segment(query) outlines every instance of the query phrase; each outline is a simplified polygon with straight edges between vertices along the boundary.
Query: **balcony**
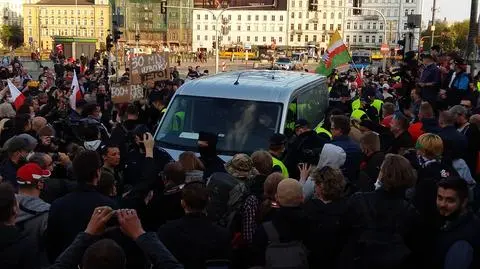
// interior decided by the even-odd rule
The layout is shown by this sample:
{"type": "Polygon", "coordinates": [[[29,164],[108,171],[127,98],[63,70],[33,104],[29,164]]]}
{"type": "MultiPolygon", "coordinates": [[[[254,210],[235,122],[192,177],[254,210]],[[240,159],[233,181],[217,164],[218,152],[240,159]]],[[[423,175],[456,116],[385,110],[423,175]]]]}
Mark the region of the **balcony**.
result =
{"type": "Polygon", "coordinates": [[[292,34],[296,34],[300,35],[303,34],[303,30],[294,30],[293,29],[292,34]]]}
{"type": "Polygon", "coordinates": [[[319,19],[318,21],[318,18],[313,18],[309,20],[309,23],[318,23],[319,19]]]}
{"type": "Polygon", "coordinates": [[[381,18],[380,17],[379,15],[365,15],[367,16],[363,16],[363,20],[368,20],[377,21],[381,18]]]}

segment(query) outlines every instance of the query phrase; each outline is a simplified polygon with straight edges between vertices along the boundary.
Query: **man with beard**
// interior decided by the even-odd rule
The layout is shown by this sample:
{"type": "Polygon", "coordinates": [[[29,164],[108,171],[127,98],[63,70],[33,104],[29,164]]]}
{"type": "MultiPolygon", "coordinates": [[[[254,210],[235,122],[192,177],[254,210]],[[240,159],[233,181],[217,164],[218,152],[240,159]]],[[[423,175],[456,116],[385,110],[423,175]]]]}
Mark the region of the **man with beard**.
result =
{"type": "Polygon", "coordinates": [[[203,163],[205,167],[204,178],[208,178],[212,174],[216,172],[226,172],[224,166],[225,162],[217,156],[216,144],[217,146],[217,137],[215,134],[206,132],[199,132],[198,145],[198,150],[200,154],[200,159],[203,163]]]}
{"type": "Polygon", "coordinates": [[[441,181],[438,185],[436,202],[440,218],[440,228],[437,232],[434,251],[431,261],[435,262],[431,268],[459,269],[478,268],[479,264],[478,250],[480,249],[480,234],[478,230],[480,223],[478,219],[473,213],[468,210],[468,188],[467,183],[463,179],[456,177],[450,177],[441,181]]]}

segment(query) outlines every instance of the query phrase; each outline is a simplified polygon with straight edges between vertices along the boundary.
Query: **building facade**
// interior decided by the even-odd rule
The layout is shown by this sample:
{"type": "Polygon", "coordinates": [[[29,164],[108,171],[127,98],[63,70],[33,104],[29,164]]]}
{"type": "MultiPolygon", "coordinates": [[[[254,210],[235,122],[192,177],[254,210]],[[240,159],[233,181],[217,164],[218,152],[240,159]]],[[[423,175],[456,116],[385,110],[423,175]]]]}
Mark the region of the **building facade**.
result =
{"type": "MultiPolygon", "coordinates": [[[[391,47],[395,47],[398,41],[403,39],[408,33],[412,32],[407,23],[408,15],[421,14],[422,0],[358,0],[362,8],[366,8],[378,10],[385,16],[386,24],[381,15],[377,12],[373,10],[363,10],[357,15],[352,9],[348,9],[345,24],[345,28],[344,39],[351,48],[379,48],[382,43],[387,43],[391,47]]],[[[415,43],[413,44],[418,44],[418,39],[420,31],[417,29],[413,31],[415,43]]],[[[348,0],[347,5],[353,8],[353,0],[348,0]]]]}
{"type": "Polygon", "coordinates": [[[53,37],[73,37],[94,39],[97,49],[104,48],[109,29],[111,29],[111,9],[108,0],[43,0],[37,1],[27,0],[23,6],[24,39],[26,44],[33,48],[39,48],[42,50],[52,50],[54,46],[53,37]]]}
{"type": "Polygon", "coordinates": [[[2,17],[1,16],[0,24],[3,25],[14,25],[23,26],[23,20],[22,15],[23,5],[22,0],[15,0],[11,1],[1,0],[0,3],[0,13],[2,17]]]}
{"type": "Polygon", "coordinates": [[[192,46],[194,51],[201,49],[209,51],[213,49],[217,28],[219,31],[219,46],[229,47],[234,46],[268,46],[274,43],[278,46],[283,46],[287,44],[287,12],[280,10],[227,10],[220,14],[222,10],[193,10],[193,28],[192,33],[193,37],[192,46]]]}

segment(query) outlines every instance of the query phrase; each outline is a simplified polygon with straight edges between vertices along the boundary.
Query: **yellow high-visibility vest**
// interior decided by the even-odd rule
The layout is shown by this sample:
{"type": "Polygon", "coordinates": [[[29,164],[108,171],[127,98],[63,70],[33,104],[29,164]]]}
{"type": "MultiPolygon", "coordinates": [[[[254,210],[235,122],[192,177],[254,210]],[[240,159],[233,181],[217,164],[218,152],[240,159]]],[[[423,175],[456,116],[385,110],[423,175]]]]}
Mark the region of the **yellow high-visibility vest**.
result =
{"type": "Polygon", "coordinates": [[[352,107],[352,111],[353,111],[357,110],[361,108],[361,103],[360,98],[357,98],[357,99],[353,101],[351,105],[352,107]]]}
{"type": "Polygon", "coordinates": [[[384,103],[382,100],[376,99],[372,102],[372,106],[377,110],[378,115],[380,115],[382,107],[384,103]]]}
{"type": "Polygon", "coordinates": [[[324,128],[319,124],[315,129],[315,132],[318,134],[325,134],[331,139],[332,139],[332,135],[331,132],[324,128]]]}
{"type": "Polygon", "coordinates": [[[366,113],[362,110],[360,109],[356,109],[358,110],[354,110],[351,115],[351,118],[362,121],[362,117],[366,116],[368,117],[366,113]]]}
{"type": "Polygon", "coordinates": [[[272,160],[273,166],[271,167],[278,166],[279,166],[281,170],[282,175],[286,178],[290,177],[289,176],[288,170],[284,164],[283,163],[283,162],[272,156],[272,160]]]}

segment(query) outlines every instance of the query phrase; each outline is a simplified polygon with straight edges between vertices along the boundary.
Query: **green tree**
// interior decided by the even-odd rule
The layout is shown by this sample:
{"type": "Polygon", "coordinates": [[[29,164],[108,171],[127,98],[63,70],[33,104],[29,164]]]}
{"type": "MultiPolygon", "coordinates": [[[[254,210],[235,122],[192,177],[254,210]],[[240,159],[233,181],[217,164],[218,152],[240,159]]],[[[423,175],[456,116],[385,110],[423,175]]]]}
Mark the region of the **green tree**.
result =
{"type": "Polygon", "coordinates": [[[24,41],[23,30],[24,29],[17,25],[3,25],[0,29],[0,39],[5,47],[10,47],[10,46],[14,49],[19,47],[23,45],[24,41]]]}
{"type": "MultiPolygon", "coordinates": [[[[440,21],[435,22],[435,32],[434,45],[440,45],[444,51],[450,52],[451,51],[465,51],[467,46],[467,42],[469,27],[469,19],[461,22],[457,22],[449,26],[446,22],[440,21]]],[[[431,43],[431,34],[430,30],[423,31],[421,36],[423,37],[424,43],[423,47],[425,51],[429,51],[431,43]]]]}
{"type": "Polygon", "coordinates": [[[451,31],[451,32],[454,36],[454,42],[456,49],[460,50],[461,51],[466,51],[468,38],[469,28],[469,20],[463,20],[465,21],[455,23],[450,27],[451,31]]]}

